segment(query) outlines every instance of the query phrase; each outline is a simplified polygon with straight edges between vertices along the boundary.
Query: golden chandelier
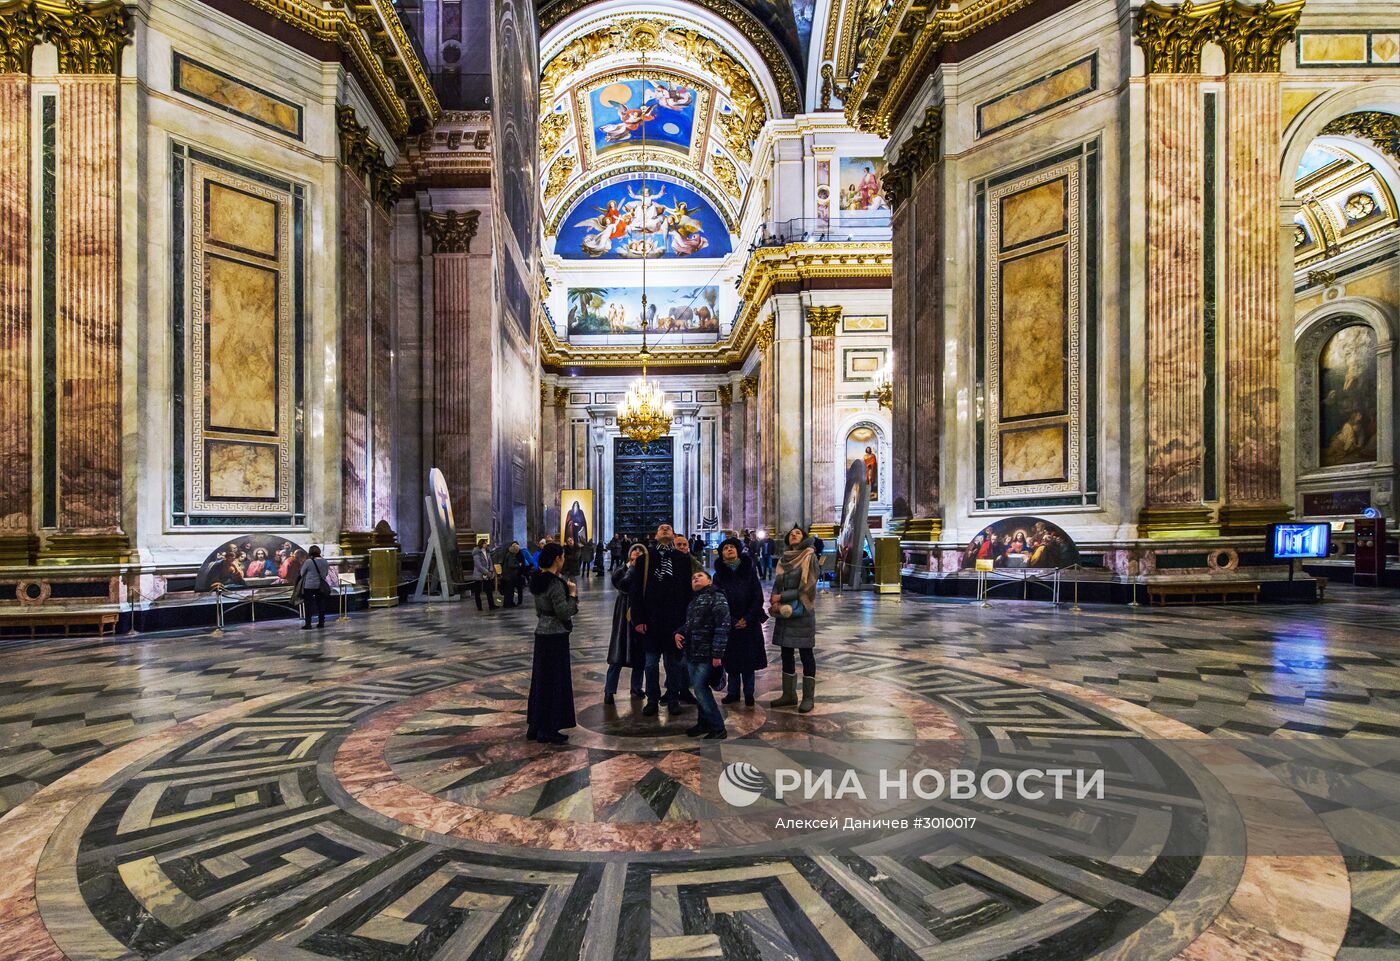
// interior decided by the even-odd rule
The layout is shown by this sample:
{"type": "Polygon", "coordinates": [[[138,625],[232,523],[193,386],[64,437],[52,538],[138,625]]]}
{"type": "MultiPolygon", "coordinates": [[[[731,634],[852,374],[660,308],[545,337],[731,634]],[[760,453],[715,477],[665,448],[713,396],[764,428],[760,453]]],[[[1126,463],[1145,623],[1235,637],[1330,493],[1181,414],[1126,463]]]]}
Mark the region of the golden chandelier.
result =
{"type": "MultiPolygon", "coordinates": [[[[641,326],[643,335],[640,356],[642,363],[642,377],[632,384],[624,398],[618,403],[617,412],[618,427],[622,435],[643,444],[648,444],[669,434],[673,420],[673,406],[659,386],[647,380],[647,360],[649,356],[647,346],[648,306],[646,273],[649,255],[643,254],[642,261],[641,326]]],[[[648,155],[646,151],[646,126],[642,124],[641,178],[642,182],[641,204],[650,204],[646,181],[648,155]]],[[[643,250],[647,249],[652,210],[642,208],[641,224],[644,232],[643,250]]]]}

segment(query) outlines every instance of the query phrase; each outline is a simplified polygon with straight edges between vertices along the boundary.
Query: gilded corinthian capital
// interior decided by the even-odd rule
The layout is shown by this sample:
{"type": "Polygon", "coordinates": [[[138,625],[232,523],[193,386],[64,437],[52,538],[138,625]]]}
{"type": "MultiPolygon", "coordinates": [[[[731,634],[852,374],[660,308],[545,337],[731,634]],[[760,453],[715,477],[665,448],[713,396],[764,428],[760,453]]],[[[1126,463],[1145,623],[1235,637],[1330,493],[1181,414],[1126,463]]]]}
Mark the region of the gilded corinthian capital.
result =
{"type": "Polygon", "coordinates": [[[1278,4],[1272,0],[1257,6],[1248,6],[1236,1],[1221,11],[1219,29],[1216,38],[1224,51],[1227,71],[1234,73],[1258,74],[1279,72],[1282,47],[1294,36],[1304,4],[1303,0],[1278,4]]]}
{"type": "Polygon", "coordinates": [[[775,336],[775,324],[774,320],[770,318],[762,323],[757,329],[755,333],[755,342],[758,348],[762,351],[766,351],[772,346],[775,336]]]}
{"type": "Polygon", "coordinates": [[[9,6],[0,6],[0,73],[30,73],[33,48],[41,41],[41,28],[33,7],[28,4],[14,4],[9,6]]]}
{"type": "Polygon", "coordinates": [[[114,74],[119,72],[122,48],[130,42],[133,30],[129,14],[120,2],[108,2],[96,5],[48,0],[40,0],[32,5],[45,37],[57,47],[60,73],[93,75],[114,74]]]}
{"type": "Polygon", "coordinates": [[[1198,5],[1189,0],[1176,7],[1150,2],[1141,8],[1134,35],[1146,58],[1146,72],[1150,74],[1198,74],[1201,69],[1201,55],[1204,45],[1215,37],[1221,12],[1227,5],[1222,0],[1198,5]]]}
{"type": "Polygon", "coordinates": [[[480,211],[472,210],[461,212],[449,210],[443,213],[424,213],[424,226],[433,240],[434,253],[469,253],[470,245],[478,230],[480,211]]]}
{"type": "Polygon", "coordinates": [[[808,306],[806,311],[808,323],[813,337],[833,336],[841,319],[843,310],[840,305],[834,306],[808,306]]]}
{"type": "Polygon", "coordinates": [[[744,398],[754,397],[756,395],[758,386],[758,377],[751,375],[743,378],[740,382],[741,396],[744,398]]]}

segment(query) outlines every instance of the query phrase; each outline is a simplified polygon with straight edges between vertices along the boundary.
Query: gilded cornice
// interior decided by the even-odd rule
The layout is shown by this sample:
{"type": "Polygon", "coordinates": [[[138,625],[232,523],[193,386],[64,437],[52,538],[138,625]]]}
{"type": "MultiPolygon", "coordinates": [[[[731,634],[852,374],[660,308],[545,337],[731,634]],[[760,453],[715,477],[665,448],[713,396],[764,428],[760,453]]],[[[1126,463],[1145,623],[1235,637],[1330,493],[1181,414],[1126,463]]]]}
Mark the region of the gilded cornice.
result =
{"type": "MultiPolygon", "coordinates": [[[[855,63],[845,110],[848,123],[862,130],[887,137],[899,112],[930,72],[930,61],[945,45],[960,41],[1032,4],[1036,0],[969,0],[953,9],[929,9],[931,0],[892,0],[888,12],[881,10],[879,20],[881,27],[869,44],[863,62],[855,63]]],[[[848,43],[859,43],[860,38],[850,36],[848,43]]]]}
{"type": "Polygon", "coordinates": [[[892,209],[898,209],[912,194],[915,186],[926,171],[942,157],[943,107],[935,106],[926,109],[923,121],[915,126],[911,134],[900,147],[898,157],[887,169],[884,184],[887,200],[892,209]]]}
{"type": "MultiPolygon", "coordinates": [[[[649,361],[651,367],[692,366],[739,367],[755,344],[761,325],[757,319],[778,284],[811,280],[891,276],[891,243],[833,244],[802,243],[756,249],[749,258],[737,287],[743,306],[728,337],[714,344],[651,346],[649,361]]],[[[549,324],[540,324],[540,359],[550,367],[635,367],[638,363],[636,345],[592,347],[562,343],[549,324]]]]}
{"type": "Polygon", "coordinates": [[[1220,25],[1216,38],[1225,53],[1226,70],[1231,73],[1261,74],[1279,72],[1282,47],[1294,36],[1304,5],[1304,0],[1278,4],[1271,0],[1259,6],[1248,6],[1236,0],[1220,12],[1220,25]]]}
{"type": "Polygon", "coordinates": [[[424,227],[432,239],[434,254],[459,253],[469,253],[471,242],[478,232],[480,210],[462,211],[449,210],[441,213],[425,212],[423,216],[424,227]]]}
{"type": "Polygon", "coordinates": [[[1215,42],[1223,49],[1227,73],[1270,73],[1279,71],[1281,47],[1293,37],[1304,5],[1302,0],[1277,5],[1273,0],[1256,6],[1233,0],[1218,0],[1199,5],[1188,0],[1176,7],[1150,2],[1139,11],[1134,37],[1143,50],[1148,74],[1198,74],[1201,69],[1201,52],[1206,43],[1215,42]]]}
{"type": "Polygon", "coordinates": [[[1374,111],[1366,111],[1347,114],[1328,123],[1321,132],[1325,135],[1350,136],[1369,140],[1378,149],[1400,163],[1400,115],[1374,111]]]}
{"type": "Polygon", "coordinates": [[[426,73],[399,22],[391,0],[366,0],[358,5],[351,3],[329,7],[313,0],[245,0],[252,6],[318,40],[335,45],[349,57],[367,82],[369,92],[395,140],[404,137],[413,126],[431,126],[442,112],[426,73]]]}
{"type": "MultiPolygon", "coordinates": [[[[661,49],[647,44],[660,40],[662,32],[671,31],[690,49],[711,55],[718,51],[732,64],[735,58],[708,37],[702,37],[695,30],[676,25],[674,19],[650,21],[660,26],[660,30],[636,31],[636,25],[645,22],[642,18],[631,18],[608,25],[576,39],[543,66],[541,88],[542,98],[549,90],[551,98],[558,89],[557,80],[598,56],[624,49],[639,51],[661,49]],[[569,69],[551,76],[550,65],[570,51],[584,53],[581,59],[572,53],[567,61],[569,69]]],[[[796,71],[774,37],[751,12],[726,0],[690,0],[697,5],[719,15],[742,34],[757,50],[778,90],[781,112],[789,114],[801,113],[802,101],[796,71]]],[[[542,36],[568,16],[590,4],[595,0],[561,0],[540,12],[540,30],[542,36]]]]}
{"type": "Polygon", "coordinates": [[[364,180],[366,186],[375,202],[388,207],[396,200],[403,184],[402,179],[387,165],[385,152],[370,135],[367,127],[359,123],[353,107],[343,104],[337,106],[337,124],[342,150],[342,162],[364,180]]]}
{"type": "Polygon", "coordinates": [[[806,309],[806,317],[813,337],[834,336],[843,314],[843,309],[841,305],[829,306],[819,306],[809,305],[806,309]]]}
{"type": "Polygon", "coordinates": [[[18,3],[0,3],[0,73],[28,73],[31,68],[32,50],[37,43],[46,41],[54,44],[57,49],[60,72],[65,74],[114,75],[120,71],[121,49],[131,42],[133,27],[129,13],[120,2],[105,2],[91,5],[50,0],[28,0],[18,3]]]}

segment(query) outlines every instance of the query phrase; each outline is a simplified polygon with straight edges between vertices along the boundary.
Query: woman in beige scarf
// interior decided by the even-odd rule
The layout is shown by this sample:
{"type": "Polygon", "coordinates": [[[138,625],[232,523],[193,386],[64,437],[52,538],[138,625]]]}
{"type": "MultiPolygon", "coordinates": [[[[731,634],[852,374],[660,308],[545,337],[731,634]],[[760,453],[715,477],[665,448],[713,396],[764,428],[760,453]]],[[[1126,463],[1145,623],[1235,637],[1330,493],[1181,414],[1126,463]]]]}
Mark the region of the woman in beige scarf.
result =
{"type": "Polygon", "coordinates": [[[775,619],[773,643],[781,648],[783,695],[771,703],[774,708],[797,705],[800,714],[813,710],[815,685],[815,608],[817,577],[817,562],[811,537],[798,525],[794,525],[785,536],[784,550],[776,569],[770,600],[770,612],[775,619]],[[799,704],[796,691],[796,656],[800,652],[803,668],[802,698],[799,704]]]}

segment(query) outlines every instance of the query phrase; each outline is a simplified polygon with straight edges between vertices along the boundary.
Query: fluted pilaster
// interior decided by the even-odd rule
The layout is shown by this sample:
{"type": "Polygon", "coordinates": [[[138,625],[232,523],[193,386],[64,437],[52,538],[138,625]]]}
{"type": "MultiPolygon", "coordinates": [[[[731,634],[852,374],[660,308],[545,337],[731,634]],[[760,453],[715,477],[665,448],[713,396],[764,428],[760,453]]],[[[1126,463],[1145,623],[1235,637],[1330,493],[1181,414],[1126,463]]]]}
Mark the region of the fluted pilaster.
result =
{"type": "Polygon", "coordinates": [[[118,200],[119,196],[117,87],[114,75],[62,75],[58,81],[58,343],[59,409],[58,426],[59,491],[58,524],[66,532],[116,533],[121,527],[121,422],[119,404],[121,373],[119,294],[118,200]]]}
{"type": "MultiPolygon", "coordinates": [[[[1278,506],[1281,496],[1280,430],[1280,244],[1278,218],[1279,179],[1278,154],[1282,131],[1278,74],[1233,74],[1227,78],[1228,130],[1228,235],[1225,243],[1227,270],[1225,318],[1226,369],[1225,374],[1226,439],[1225,450],[1225,500],[1228,507],[1278,506]]],[[[1230,522],[1222,507],[1222,524],[1230,522]]]]}
{"type": "Polygon", "coordinates": [[[439,253],[434,256],[433,268],[434,284],[434,463],[443,471],[455,504],[468,505],[471,473],[471,424],[469,335],[471,320],[470,255],[463,253],[439,253]]]}
{"type": "MultiPolygon", "coordinates": [[[[920,525],[925,533],[941,529],[941,443],[944,407],[942,396],[945,329],[944,296],[942,170],[942,163],[935,163],[924,175],[915,177],[912,201],[912,232],[915,242],[912,282],[912,328],[908,331],[911,368],[907,375],[912,382],[908,415],[911,420],[911,449],[908,453],[911,465],[912,516],[937,523],[920,525]]],[[[896,416],[901,413],[893,400],[896,416]]]]}
{"type": "Polygon", "coordinates": [[[726,491],[727,504],[726,515],[729,519],[729,526],[739,528],[746,526],[745,493],[747,488],[746,459],[746,449],[748,445],[748,404],[740,384],[731,389],[730,401],[724,417],[728,428],[726,452],[728,460],[728,483],[726,491]]]}
{"type": "Polygon", "coordinates": [[[1162,508],[1203,508],[1205,442],[1203,412],[1205,375],[1203,277],[1203,114],[1200,77],[1180,74],[1153,74],[1146,81],[1148,121],[1148,195],[1147,374],[1146,525],[1154,524],[1154,510],[1162,508]]]}
{"type": "Polygon", "coordinates": [[[757,528],[759,520],[759,490],[761,481],[759,475],[759,456],[758,451],[760,443],[759,425],[760,421],[760,404],[757,397],[758,387],[758,376],[750,375],[741,382],[741,395],[744,399],[746,419],[745,432],[747,442],[744,451],[744,527],[752,530],[757,528]]]}
{"type": "Polygon", "coordinates": [[[891,502],[897,517],[912,517],[914,410],[912,403],[914,288],[912,265],[916,240],[912,227],[912,206],[907,202],[899,205],[892,214],[891,299],[890,327],[891,335],[890,372],[892,392],[892,461],[889,479],[891,502]]]}
{"type": "Polygon", "coordinates": [[[774,367],[775,359],[774,345],[775,323],[771,318],[761,326],[758,339],[759,353],[759,365],[758,402],[760,410],[759,442],[759,501],[758,524],[775,531],[779,523],[774,516],[776,509],[776,491],[774,485],[776,469],[777,444],[774,367]]]}
{"type": "MultiPolygon", "coordinates": [[[[0,538],[29,534],[34,529],[32,503],[32,462],[31,369],[32,332],[30,230],[30,133],[31,113],[29,77],[23,74],[4,74],[0,76],[0,409],[6,413],[0,419],[0,476],[6,480],[0,487],[0,538]]],[[[19,551],[20,561],[27,560],[27,545],[19,551]]]]}

